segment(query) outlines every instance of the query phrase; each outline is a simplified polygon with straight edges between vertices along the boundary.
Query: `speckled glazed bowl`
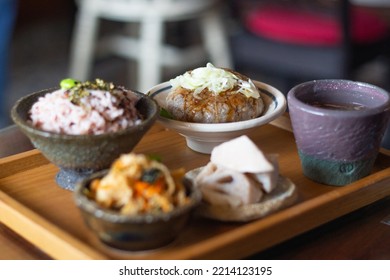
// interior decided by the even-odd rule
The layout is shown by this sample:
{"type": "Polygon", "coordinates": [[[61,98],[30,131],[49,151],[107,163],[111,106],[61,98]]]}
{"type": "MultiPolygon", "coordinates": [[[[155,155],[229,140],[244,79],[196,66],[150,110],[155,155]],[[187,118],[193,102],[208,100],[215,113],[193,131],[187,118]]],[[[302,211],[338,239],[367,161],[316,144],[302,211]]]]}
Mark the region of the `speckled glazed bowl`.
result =
{"type": "Polygon", "coordinates": [[[28,122],[28,113],[32,105],[42,96],[49,92],[53,92],[57,88],[53,88],[33,93],[18,100],[12,109],[11,114],[13,120],[21,130],[31,141],[36,148],[40,150],[45,157],[60,168],[60,172],[56,176],[57,183],[63,188],[73,190],[76,181],[93,172],[104,169],[109,167],[112,162],[122,154],[130,152],[136,145],[156,120],[159,110],[158,104],[151,98],[141,93],[136,93],[140,98],[136,106],[144,118],[141,124],[133,126],[115,133],[109,133],[98,135],[67,135],[54,133],[41,130],[34,127],[28,122]]]}
{"type": "Polygon", "coordinates": [[[390,101],[389,93],[378,87],[364,83],[345,80],[318,80],[304,83],[296,86],[289,91],[287,97],[289,111],[298,150],[304,174],[312,180],[325,184],[339,186],[348,184],[370,174],[379,150],[382,139],[389,119],[390,101]]]}
{"type": "Polygon", "coordinates": [[[91,181],[95,178],[100,178],[104,176],[107,171],[100,171],[80,181],[76,186],[74,193],[75,203],[79,208],[86,224],[101,242],[113,248],[130,251],[139,251],[156,249],[168,245],[178,237],[187,224],[195,208],[200,204],[201,198],[201,192],[194,186],[190,180],[184,180],[187,194],[190,198],[190,202],[183,207],[179,207],[170,212],[166,213],[145,214],[132,216],[121,214],[115,211],[102,208],[92,200],[86,196],[86,191],[89,187],[91,181]]]}
{"type": "MultiPolygon", "coordinates": [[[[267,124],[277,118],[285,112],[287,105],[285,96],[277,89],[267,84],[256,81],[253,81],[256,86],[259,90],[265,106],[264,112],[258,117],[254,119],[244,121],[224,123],[196,123],[174,120],[160,115],[158,119],[165,127],[174,131],[185,137],[187,146],[193,150],[201,153],[210,154],[214,147],[224,142],[245,134],[256,128],[267,124]]],[[[147,94],[156,100],[161,108],[166,108],[166,97],[171,90],[171,86],[169,82],[165,82],[150,89],[147,94]]]]}

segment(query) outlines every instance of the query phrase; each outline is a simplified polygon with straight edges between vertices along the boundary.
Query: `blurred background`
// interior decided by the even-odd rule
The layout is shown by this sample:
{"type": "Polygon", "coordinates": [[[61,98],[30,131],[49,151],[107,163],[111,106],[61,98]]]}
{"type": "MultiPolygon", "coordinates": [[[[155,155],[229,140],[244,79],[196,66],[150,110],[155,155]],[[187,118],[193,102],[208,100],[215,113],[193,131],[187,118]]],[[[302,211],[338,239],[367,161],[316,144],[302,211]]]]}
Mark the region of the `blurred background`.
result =
{"type": "Polygon", "coordinates": [[[55,1],[45,0],[26,1],[0,0],[0,100],[2,107],[0,114],[0,128],[10,125],[9,111],[17,99],[32,92],[57,86],[63,78],[70,77],[82,80],[100,78],[144,92],[157,83],[165,81],[195,67],[204,66],[208,61],[217,66],[233,68],[253,79],[269,83],[286,94],[291,87],[303,81],[328,78],[343,78],[368,82],[390,90],[390,46],[389,42],[390,12],[390,0],[271,0],[228,0],[224,1],[162,0],[59,0],[55,1]]]}

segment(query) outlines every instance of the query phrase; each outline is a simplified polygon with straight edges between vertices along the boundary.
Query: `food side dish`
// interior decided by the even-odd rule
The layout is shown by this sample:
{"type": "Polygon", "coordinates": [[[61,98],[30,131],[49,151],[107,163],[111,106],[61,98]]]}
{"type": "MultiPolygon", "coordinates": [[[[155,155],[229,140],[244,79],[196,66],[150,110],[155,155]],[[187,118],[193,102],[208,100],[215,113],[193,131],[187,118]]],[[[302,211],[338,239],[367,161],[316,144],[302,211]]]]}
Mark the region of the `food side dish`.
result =
{"type": "Polygon", "coordinates": [[[33,104],[29,112],[29,117],[31,122],[34,127],[47,131],[63,134],[77,135],[92,134],[100,134],[110,132],[115,132],[140,123],[142,121],[142,117],[136,109],[136,105],[138,98],[135,93],[122,87],[97,79],[92,82],[88,81],[83,83],[70,79],[66,79],[61,82],[61,88],[53,92],[47,94],[39,98],[37,102],[33,104]]]}
{"type": "Polygon", "coordinates": [[[90,185],[88,196],[101,206],[105,208],[111,209],[127,215],[131,215],[149,213],[167,213],[178,207],[185,205],[190,202],[183,184],[184,169],[170,170],[163,164],[157,160],[142,154],[131,153],[120,156],[112,165],[108,173],[103,178],[93,180],[90,185]]]}
{"type": "Polygon", "coordinates": [[[202,192],[203,200],[207,203],[211,205],[234,207],[253,204],[260,202],[265,194],[270,193],[276,188],[278,180],[278,164],[275,156],[265,156],[261,150],[246,136],[242,136],[221,144],[213,149],[209,163],[203,168],[195,178],[195,182],[202,192]]]}
{"type": "Polygon", "coordinates": [[[241,121],[255,118],[261,115],[264,109],[264,103],[258,90],[252,81],[248,78],[238,73],[231,70],[214,67],[210,62],[205,67],[201,67],[187,72],[182,75],[178,76],[170,81],[172,88],[166,98],[166,111],[174,119],[188,122],[207,123],[220,123],[241,121]]]}

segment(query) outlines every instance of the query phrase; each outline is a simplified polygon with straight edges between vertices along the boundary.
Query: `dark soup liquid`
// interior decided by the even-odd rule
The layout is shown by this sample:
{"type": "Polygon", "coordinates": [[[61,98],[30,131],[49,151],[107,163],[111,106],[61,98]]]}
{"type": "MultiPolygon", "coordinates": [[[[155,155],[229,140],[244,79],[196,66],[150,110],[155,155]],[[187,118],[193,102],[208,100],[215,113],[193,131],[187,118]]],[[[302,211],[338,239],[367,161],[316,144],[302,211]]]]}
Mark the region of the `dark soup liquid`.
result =
{"type": "Polygon", "coordinates": [[[306,103],[312,106],[320,108],[338,110],[353,111],[357,111],[366,109],[367,107],[363,105],[355,103],[344,104],[342,103],[328,103],[316,101],[306,103]]]}

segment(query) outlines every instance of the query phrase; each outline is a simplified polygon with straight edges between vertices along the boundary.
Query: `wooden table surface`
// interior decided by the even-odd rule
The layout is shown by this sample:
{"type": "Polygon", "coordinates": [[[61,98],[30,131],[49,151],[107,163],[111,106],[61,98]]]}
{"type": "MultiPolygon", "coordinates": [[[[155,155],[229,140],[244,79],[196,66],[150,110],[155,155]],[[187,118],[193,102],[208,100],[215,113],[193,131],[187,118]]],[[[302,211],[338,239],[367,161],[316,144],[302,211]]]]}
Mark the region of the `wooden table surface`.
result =
{"type": "MultiPolygon", "coordinates": [[[[378,201],[309,231],[259,253],[249,256],[250,259],[390,259],[390,226],[386,222],[390,223],[390,197],[386,197],[378,201]]],[[[40,250],[26,241],[4,225],[0,223],[0,259],[23,259],[27,260],[32,259],[50,259],[50,257],[40,250]]],[[[0,134],[0,148],[5,143],[1,138],[1,131],[0,134]]],[[[20,144],[15,151],[19,149],[24,149],[20,144]]],[[[163,129],[159,126],[156,126],[152,129],[163,129]]],[[[21,137],[15,128],[16,136],[21,137]]],[[[26,149],[32,148],[27,144],[26,149]]],[[[9,129],[6,134],[10,134],[9,129]]]]}

